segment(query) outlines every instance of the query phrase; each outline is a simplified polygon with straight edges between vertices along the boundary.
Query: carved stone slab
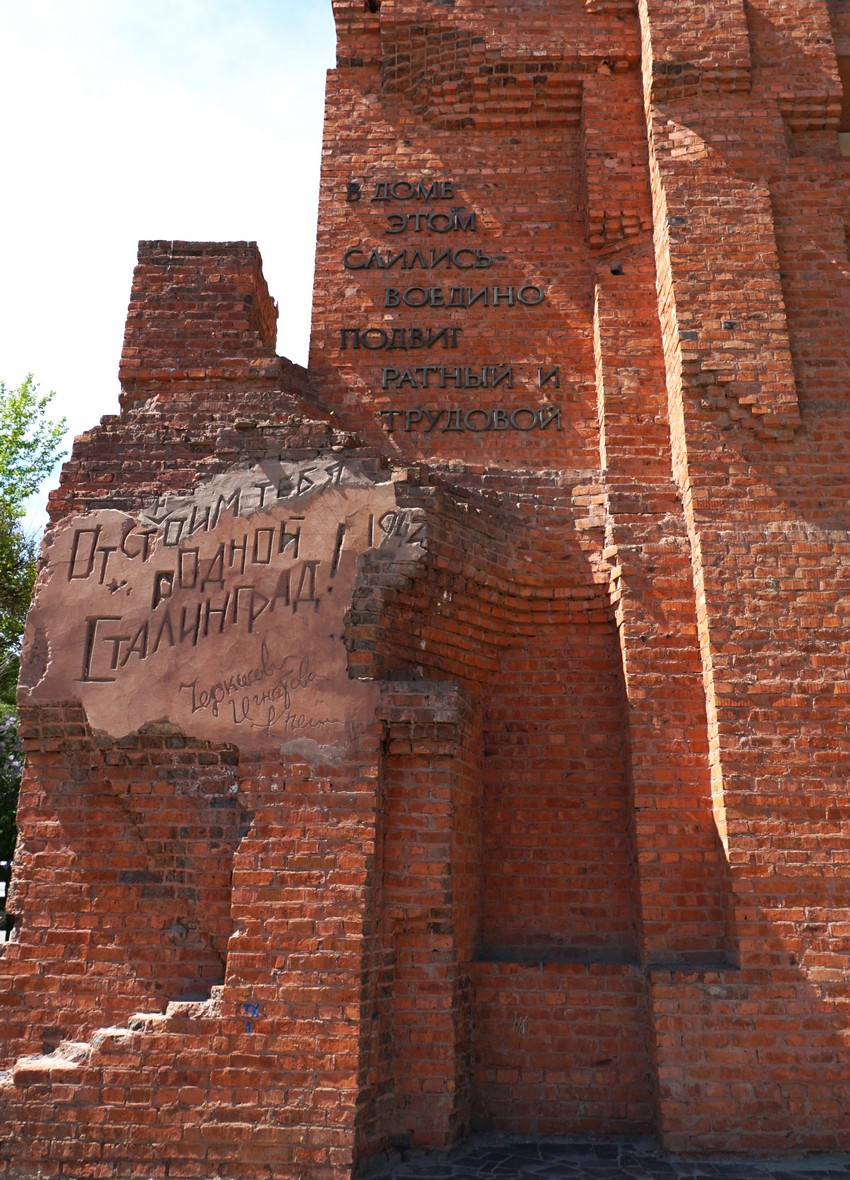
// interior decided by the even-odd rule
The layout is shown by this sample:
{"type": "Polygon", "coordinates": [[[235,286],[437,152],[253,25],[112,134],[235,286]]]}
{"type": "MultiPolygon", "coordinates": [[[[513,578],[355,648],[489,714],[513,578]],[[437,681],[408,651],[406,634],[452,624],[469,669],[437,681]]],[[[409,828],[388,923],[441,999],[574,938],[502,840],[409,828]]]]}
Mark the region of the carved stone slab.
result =
{"type": "Polygon", "coordinates": [[[396,508],[392,482],[374,483],[359,466],[330,455],[308,463],[267,462],[252,469],[236,469],[199,486],[191,496],[165,498],[135,516],[108,509],[71,518],[51,532],[45,542],[46,558],[28,625],[22,704],[80,698],[93,728],[117,739],[150,722],[166,721],[203,740],[235,743],[246,750],[277,748],[310,757],[346,747],[352,728],[372,716],[372,686],[349,679],[342,636],[345,613],[350,603],[358,555],[376,547],[393,547],[408,560],[424,553],[424,527],[396,508]]]}

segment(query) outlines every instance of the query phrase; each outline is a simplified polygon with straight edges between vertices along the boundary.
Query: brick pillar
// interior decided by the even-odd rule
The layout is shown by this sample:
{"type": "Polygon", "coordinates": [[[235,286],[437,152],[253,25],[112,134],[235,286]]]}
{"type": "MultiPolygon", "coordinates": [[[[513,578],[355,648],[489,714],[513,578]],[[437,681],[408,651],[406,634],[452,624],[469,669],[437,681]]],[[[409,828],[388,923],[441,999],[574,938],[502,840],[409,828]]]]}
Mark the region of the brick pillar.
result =
{"type": "Polygon", "coordinates": [[[819,349],[834,350],[816,320],[813,275],[829,273],[836,263],[808,233],[807,220],[817,226],[816,241],[837,240],[837,223],[821,225],[836,158],[834,84],[837,76],[825,4],[640,1],[644,92],[649,141],[659,308],[665,360],[674,473],[682,495],[689,545],[707,715],[712,796],[726,858],[738,970],[656,971],[649,976],[661,1138],[668,1148],[783,1150],[799,1145],[835,1147],[846,1141],[847,1061],[839,1031],[848,997],[833,906],[843,913],[847,876],[831,852],[840,836],[835,805],[845,795],[846,768],[848,709],[843,678],[830,661],[843,631],[833,605],[848,592],[846,515],[829,490],[847,451],[829,436],[844,432],[832,408],[847,392],[828,366],[809,361],[819,349]],[[789,208],[782,178],[798,173],[793,209],[789,208]],[[798,1012],[807,1011],[805,1034],[800,1036],[798,1012]]]}
{"type": "Polygon", "coordinates": [[[471,1006],[468,964],[473,954],[478,908],[481,786],[479,725],[457,688],[449,683],[386,683],[382,703],[386,750],[383,772],[385,833],[383,847],[383,927],[391,968],[391,1037],[395,1099],[384,1124],[389,1141],[446,1148],[469,1131],[471,1068],[470,1058],[471,1006]]]}
{"type": "Polygon", "coordinates": [[[277,310],[262,273],[262,262],[256,242],[205,243],[173,241],[142,241],[139,246],[119,371],[125,409],[146,396],[151,387],[209,379],[225,380],[277,376],[281,365],[275,353],[277,310]]]}
{"type": "Polygon", "coordinates": [[[641,958],[647,963],[724,961],[728,953],[728,885],[718,830],[723,822],[721,798],[714,814],[708,772],[707,727],[687,534],[671,471],[665,374],[655,295],[655,268],[650,237],[651,201],[649,186],[635,182],[647,176],[647,145],[639,79],[630,73],[596,76],[585,81],[583,112],[584,168],[587,191],[588,244],[597,256],[594,296],[594,346],[601,459],[607,490],[606,558],[612,566],[611,590],[619,634],[628,711],[630,770],[640,897],[641,958]]]}

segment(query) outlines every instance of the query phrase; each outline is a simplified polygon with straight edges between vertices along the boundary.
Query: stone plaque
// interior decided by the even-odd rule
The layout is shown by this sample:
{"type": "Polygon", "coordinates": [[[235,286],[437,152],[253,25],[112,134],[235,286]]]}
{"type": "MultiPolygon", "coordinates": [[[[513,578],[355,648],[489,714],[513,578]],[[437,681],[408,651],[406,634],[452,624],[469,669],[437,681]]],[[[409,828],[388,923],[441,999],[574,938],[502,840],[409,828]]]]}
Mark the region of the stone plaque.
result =
{"type": "Polygon", "coordinates": [[[275,462],[218,476],[199,486],[191,496],[167,497],[134,516],[108,509],[73,517],[51,533],[28,632],[29,654],[23,686],[24,703],[81,698],[93,728],[119,739],[149,722],[166,721],[204,740],[235,743],[245,749],[274,747],[307,755],[346,745],[352,727],[367,720],[372,696],[371,686],[349,679],[342,635],[359,555],[377,547],[392,547],[408,556],[424,553],[424,528],[396,508],[392,482],[375,483],[357,466],[330,455],[311,462],[275,462]]]}

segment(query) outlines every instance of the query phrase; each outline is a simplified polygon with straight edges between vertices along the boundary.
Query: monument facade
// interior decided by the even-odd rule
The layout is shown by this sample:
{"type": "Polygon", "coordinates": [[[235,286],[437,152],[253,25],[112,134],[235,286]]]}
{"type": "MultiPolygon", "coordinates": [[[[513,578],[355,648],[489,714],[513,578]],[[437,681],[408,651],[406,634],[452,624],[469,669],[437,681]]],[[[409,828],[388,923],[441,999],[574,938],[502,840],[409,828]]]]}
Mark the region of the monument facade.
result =
{"type": "Polygon", "coordinates": [[[850,96],[850,0],[335,0],[339,65],[329,76],[311,352],[307,371],[275,355],[276,312],[254,243],[142,242],[121,358],[122,411],[78,439],[55,494],[25,646],[19,705],[27,757],[12,894],[15,936],[0,954],[2,1177],[343,1178],[381,1153],[408,1145],[447,1148],[475,1130],[538,1135],[656,1135],[666,1149],[768,1152],[850,1149],[850,692],[847,679],[850,603],[850,96]]]}

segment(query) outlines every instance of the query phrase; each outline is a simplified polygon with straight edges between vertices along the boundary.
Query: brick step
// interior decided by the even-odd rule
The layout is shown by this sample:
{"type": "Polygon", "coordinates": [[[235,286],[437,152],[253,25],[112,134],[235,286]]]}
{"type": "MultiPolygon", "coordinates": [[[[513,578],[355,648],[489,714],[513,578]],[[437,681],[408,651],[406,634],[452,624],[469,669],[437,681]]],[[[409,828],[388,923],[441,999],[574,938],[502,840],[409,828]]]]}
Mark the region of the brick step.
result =
{"type": "Polygon", "coordinates": [[[108,1055],[110,1051],[126,1052],[126,1043],[141,1035],[169,1032],[185,1034],[195,1019],[214,1017],[218,1015],[224,985],[215,985],[208,996],[170,1001],[165,1012],[137,1012],[129,1018],[127,1026],[107,1026],[95,1031],[88,1042],[64,1040],[50,1053],[23,1056],[8,1070],[0,1071],[0,1087],[24,1088],[34,1084],[73,1083],[80,1081],[83,1068],[91,1064],[95,1053],[101,1056],[108,1055]]]}
{"type": "Polygon", "coordinates": [[[2,1084],[13,1085],[19,1088],[36,1084],[51,1084],[59,1082],[73,1082],[78,1081],[82,1070],[88,1063],[93,1045],[87,1042],[65,1041],[50,1053],[30,1055],[19,1058],[9,1071],[5,1071],[0,1080],[2,1084]]]}

